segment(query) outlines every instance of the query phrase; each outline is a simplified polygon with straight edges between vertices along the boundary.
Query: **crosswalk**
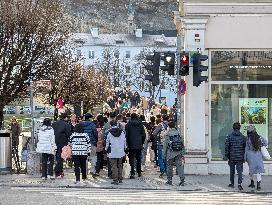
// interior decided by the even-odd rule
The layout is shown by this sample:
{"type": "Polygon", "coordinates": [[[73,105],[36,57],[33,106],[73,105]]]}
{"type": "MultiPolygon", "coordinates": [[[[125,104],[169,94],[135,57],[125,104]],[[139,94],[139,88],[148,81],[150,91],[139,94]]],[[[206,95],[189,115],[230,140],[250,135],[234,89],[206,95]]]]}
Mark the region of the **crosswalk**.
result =
{"type": "Polygon", "coordinates": [[[208,205],[222,204],[226,205],[230,204],[235,205],[241,204],[264,205],[272,205],[272,195],[235,192],[192,192],[161,190],[145,190],[123,189],[115,189],[93,188],[55,188],[41,187],[37,188],[33,187],[14,187],[11,189],[22,190],[32,193],[39,193],[46,196],[47,194],[69,198],[69,197],[88,200],[92,204],[118,204],[122,205],[126,204],[133,205],[142,205],[149,204],[147,205],[158,204],[195,204],[199,205],[203,204],[208,205]]]}

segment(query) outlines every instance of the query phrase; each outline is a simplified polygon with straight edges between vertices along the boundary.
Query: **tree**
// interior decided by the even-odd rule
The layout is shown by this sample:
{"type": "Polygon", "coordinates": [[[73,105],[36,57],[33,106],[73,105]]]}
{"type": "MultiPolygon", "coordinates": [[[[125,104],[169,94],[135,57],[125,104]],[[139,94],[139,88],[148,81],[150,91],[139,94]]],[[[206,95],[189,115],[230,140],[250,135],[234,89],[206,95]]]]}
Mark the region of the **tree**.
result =
{"type": "Polygon", "coordinates": [[[4,106],[17,99],[26,97],[28,93],[28,89],[30,81],[34,81],[42,79],[47,79],[49,75],[54,74],[56,69],[55,65],[56,59],[58,59],[71,49],[66,48],[67,43],[73,23],[64,13],[60,0],[1,0],[0,3],[0,85],[0,127],[2,127],[3,115],[3,110],[4,106]]]}

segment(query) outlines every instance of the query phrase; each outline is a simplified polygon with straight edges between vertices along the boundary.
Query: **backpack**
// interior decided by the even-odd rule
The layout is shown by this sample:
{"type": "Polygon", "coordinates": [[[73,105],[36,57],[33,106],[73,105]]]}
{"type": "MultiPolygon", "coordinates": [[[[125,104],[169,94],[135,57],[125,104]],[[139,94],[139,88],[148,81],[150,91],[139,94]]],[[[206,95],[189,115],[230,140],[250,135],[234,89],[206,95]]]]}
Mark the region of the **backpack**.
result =
{"type": "Polygon", "coordinates": [[[177,135],[175,135],[169,136],[170,140],[170,144],[169,142],[170,147],[172,150],[173,151],[182,151],[184,148],[184,146],[181,138],[179,134],[177,135]]]}
{"type": "Polygon", "coordinates": [[[103,143],[102,128],[97,128],[98,134],[97,148],[96,151],[98,152],[102,152],[104,149],[103,143]]]}

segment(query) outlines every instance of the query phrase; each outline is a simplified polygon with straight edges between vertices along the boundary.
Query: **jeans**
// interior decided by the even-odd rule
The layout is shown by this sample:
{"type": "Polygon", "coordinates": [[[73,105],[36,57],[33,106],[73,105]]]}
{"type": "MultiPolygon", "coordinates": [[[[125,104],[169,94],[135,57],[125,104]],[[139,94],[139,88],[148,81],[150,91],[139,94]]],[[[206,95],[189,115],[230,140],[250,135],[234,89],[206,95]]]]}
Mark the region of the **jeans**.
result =
{"type": "Polygon", "coordinates": [[[158,159],[158,164],[160,168],[160,172],[163,173],[166,171],[166,161],[164,160],[163,151],[163,146],[162,144],[158,144],[157,149],[158,155],[157,153],[158,159]]]}
{"type": "Polygon", "coordinates": [[[146,161],[147,152],[148,146],[148,144],[144,144],[144,147],[142,151],[141,160],[142,165],[145,165],[146,161]]]}
{"type": "Polygon", "coordinates": [[[47,178],[47,175],[53,176],[53,170],[54,160],[54,156],[55,155],[51,154],[42,153],[42,177],[43,177],[47,178]],[[49,165],[48,163],[49,160],[49,165]]]}
{"type": "Polygon", "coordinates": [[[96,168],[96,173],[99,174],[100,170],[103,169],[103,164],[104,156],[103,151],[101,152],[97,152],[97,160],[95,170],[96,168]]]}
{"type": "Polygon", "coordinates": [[[63,161],[64,161],[61,157],[62,150],[62,146],[58,147],[57,148],[56,156],[56,160],[55,173],[56,177],[61,175],[62,173],[63,175],[63,161]]]}
{"type": "Polygon", "coordinates": [[[137,165],[136,166],[136,170],[138,174],[141,174],[141,151],[143,150],[139,149],[133,149],[129,150],[129,161],[131,168],[131,175],[134,176],[135,174],[135,158],[136,156],[136,161],[137,165]]]}
{"type": "Polygon", "coordinates": [[[238,184],[241,184],[243,179],[242,177],[243,167],[243,162],[239,162],[229,161],[228,163],[230,167],[230,180],[231,184],[234,184],[235,167],[236,165],[236,169],[238,174],[238,184]]]}
{"type": "Polygon", "coordinates": [[[110,160],[112,171],[112,175],[113,181],[117,181],[116,182],[121,180],[123,179],[122,174],[123,166],[122,162],[122,158],[111,158],[110,160]]]}
{"type": "Polygon", "coordinates": [[[175,158],[167,160],[166,165],[167,163],[167,177],[168,181],[172,181],[173,173],[173,164],[175,161],[177,171],[181,181],[183,181],[185,179],[184,174],[184,165],[182,163],[182,158],[181,160],[182,155],[177,155],[175,158]]]}
{"type": "Polygon", "coordinates": [[[87,179],[87,170],[86,166],[87,160],[87,156],[83,155],[76,155],[72,156],[74,163],[74,170],[76,178],[76,181],[80,181],[80,170],[82,174],[82,178],[83,180],[87,179]]]}

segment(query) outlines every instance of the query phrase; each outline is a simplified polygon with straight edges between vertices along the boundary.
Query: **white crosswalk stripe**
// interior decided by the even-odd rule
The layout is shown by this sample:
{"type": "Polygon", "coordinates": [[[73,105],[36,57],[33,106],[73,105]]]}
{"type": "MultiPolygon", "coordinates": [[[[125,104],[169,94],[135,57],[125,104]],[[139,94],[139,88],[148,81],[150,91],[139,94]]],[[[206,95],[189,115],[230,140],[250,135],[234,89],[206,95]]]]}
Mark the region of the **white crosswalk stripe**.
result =
{"type": "Polygon", "coordinates": [[[113,189],[91,188],[53,188],[15,187],[12,189],[17,189],[24,190],[27,192],[38,192],[42,194],[52,194],[56,196],[71,197],[90,200],[90,202],[98,203],[117,204],[141,205],[148,204],[195,204],[199,205],[203,204],[207,205],[224,204],[241,205],[239,204],[266,205],[272,205],[272,195],[260,194],[241,193],[225,192],[181,192],[177,191],[157,190],[143,190],[121,189],[113,189]]]}

